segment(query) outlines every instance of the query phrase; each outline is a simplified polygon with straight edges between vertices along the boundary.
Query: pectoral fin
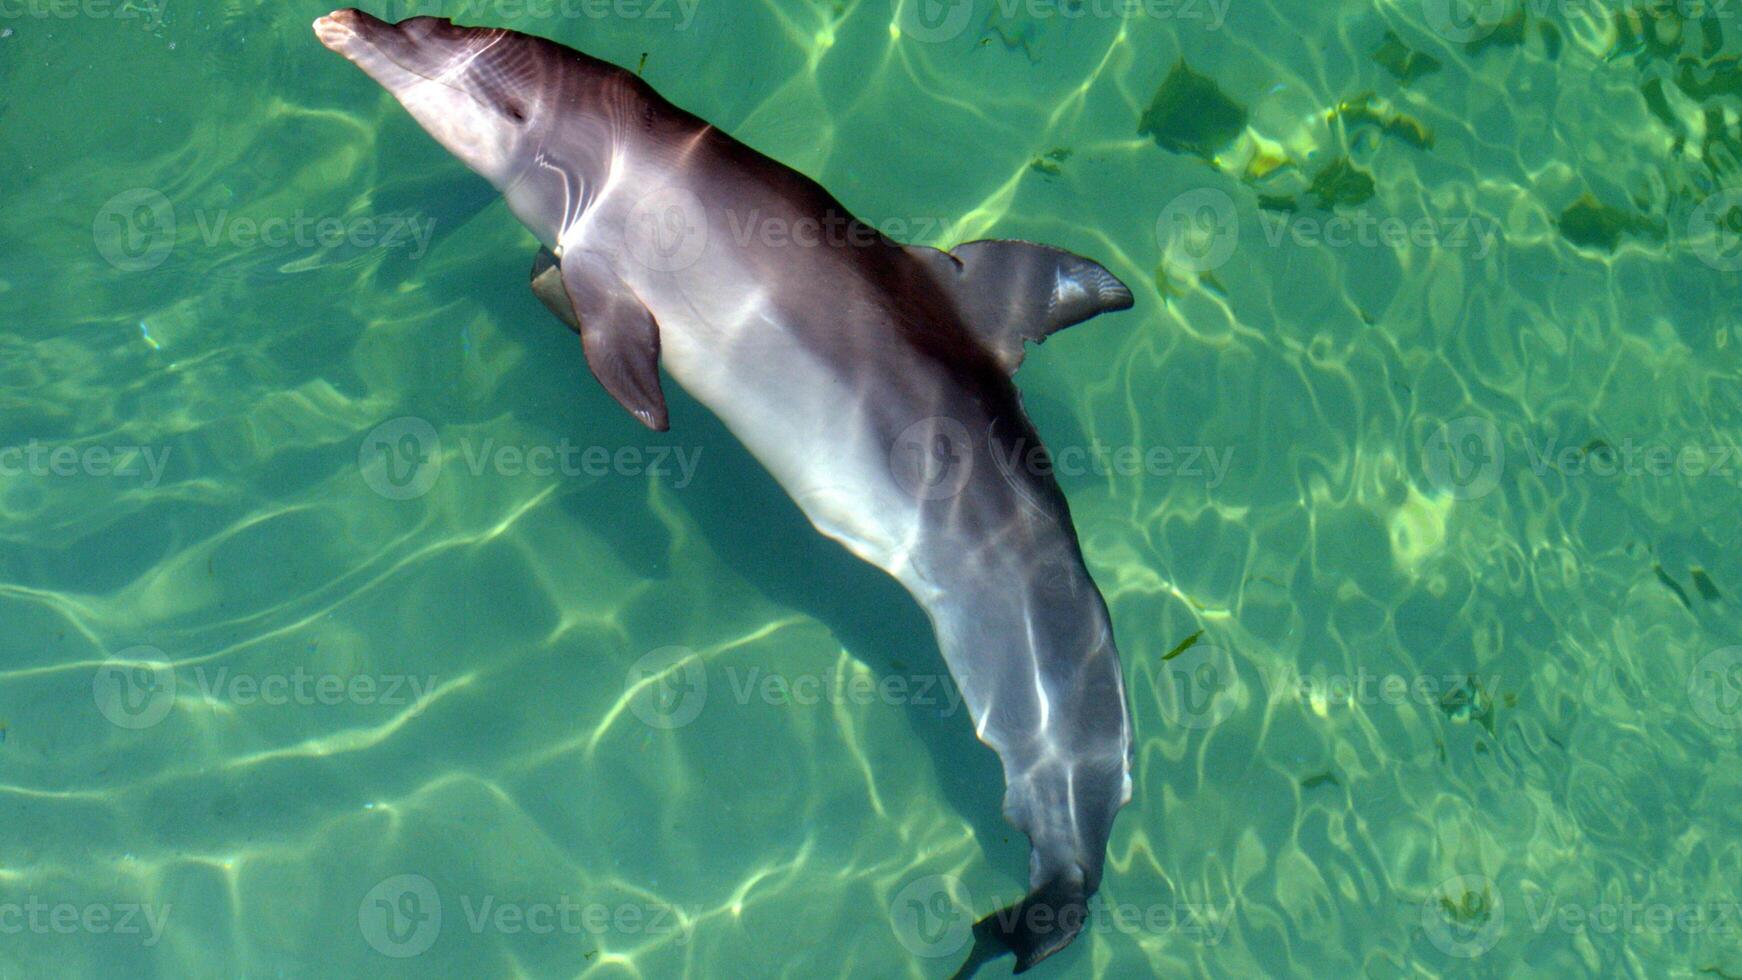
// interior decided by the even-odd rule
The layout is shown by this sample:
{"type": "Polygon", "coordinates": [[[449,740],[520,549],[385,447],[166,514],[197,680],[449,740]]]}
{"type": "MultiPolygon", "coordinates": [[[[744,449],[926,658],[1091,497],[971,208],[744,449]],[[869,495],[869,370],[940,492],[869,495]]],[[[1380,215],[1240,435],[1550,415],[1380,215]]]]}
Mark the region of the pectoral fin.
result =
{"type": "Polygon", "coordinates": [[[926,262],[956,299],[971,328],[1011,373],[1019,367],[1025,354],[1024,341],[1042,342],[1050,334],[1104,312],[1126,309],[1134,304],[1128,288],[1098,263],[1060,249],[1018,240],[982,240],[963,244],[947,253],[925,247],[909,247],[926,262]]]}
{"type": "Polygon", "coordinates": [[[559,259],[547,248],[541,247],[535,259],[531,272],[531,289],[544,305],[548,309],[579,335],[581,328],[572,303],[562,282],[562,275],[559,259]]]}
{"type": "Polygon", "coordinates": [[[541,251],[532,269],[532,288],[542,302],[580,335],[590,370],[607,391],[635,417],[654,431],[665,431],[670,425],[658,373],[660,342],[657,323],[641,301],[600,256],[571,250],[560,261],[546,249],[541,251]]]}

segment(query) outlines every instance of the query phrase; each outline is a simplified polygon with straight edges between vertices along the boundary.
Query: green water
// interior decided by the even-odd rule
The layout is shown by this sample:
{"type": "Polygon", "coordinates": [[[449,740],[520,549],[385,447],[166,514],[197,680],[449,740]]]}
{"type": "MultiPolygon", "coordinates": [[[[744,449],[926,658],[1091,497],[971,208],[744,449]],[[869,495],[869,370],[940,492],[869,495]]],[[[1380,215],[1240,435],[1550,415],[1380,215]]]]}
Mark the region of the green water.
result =
{"type": "MultiPolygon", "coordinates": [[[[985,235],[1043,240],[1096,257],[1134,287],[1137,308],[1068,331],[1031,354],[1017,381],[1061,468],[1089,564],[1111,607],[1136,722],[1135,795],[1116,825],[1097,919],[1036,976],[1742,976],[1742,725],[1741,370],[1742,7],[1509,0],[1454,20],[1436,0],[1161,2],[1117,17],[1111,4],[933,7],[772,0],[618,7],[495,1],[440,12],[543,34],[642,71],[668,97],[811,176],[891,235],[944,247],[985,235]]],[[[998,770],[945,682],[927,622],[899,589],[819,536],[708,412],[670,385],[671,432],[645,432],[591,381],[576,342],[523,288],[533,240],[374,83],[314,42],[308,2],[169,0],[166,6],[17,1],[0,16],[0,977],[942,977],[962,959],[967,923],[1024,893],[1027,843],[1000,819],[998,770]]]]}

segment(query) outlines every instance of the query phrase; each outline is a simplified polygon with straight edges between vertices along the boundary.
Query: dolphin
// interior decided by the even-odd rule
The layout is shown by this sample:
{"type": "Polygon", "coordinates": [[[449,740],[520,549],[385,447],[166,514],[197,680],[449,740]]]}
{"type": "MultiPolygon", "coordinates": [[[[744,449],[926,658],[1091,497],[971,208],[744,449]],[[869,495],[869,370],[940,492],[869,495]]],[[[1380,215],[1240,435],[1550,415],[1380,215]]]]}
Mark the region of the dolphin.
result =
{"type": "Polygon", "coordinates": [[[1019,973],[1067,945],[1084,928],[1088,901],[1100,885],[1111,827],[1131,793],[1131,723],[1108,611],[1083,559],[1069,509],[1012,378],[1031,342],[1104,312],[1131,308],[1132,293],[1101,265],[1063,250],[1021,241],[977,240],[946,251],[897,243],[855,218],[820,185],[666,101],[634,73],[536,36],[422,16],[391,23],[345,8],[314,21],[318,39],[384,86],[438,142],[500,191],[510,210],[542,244],[531,270],[532,289],[578,335],[589,369],[613,399],[652,430],[669,427],[659,367],[718,416],[789,494],[817,530],[897,579],[924,609],[981,740],[998,754],[1005,779],[1004,815],[1031,840],[1029,894],[978,921],[964,973],[1009,952],[1019,973]]]}

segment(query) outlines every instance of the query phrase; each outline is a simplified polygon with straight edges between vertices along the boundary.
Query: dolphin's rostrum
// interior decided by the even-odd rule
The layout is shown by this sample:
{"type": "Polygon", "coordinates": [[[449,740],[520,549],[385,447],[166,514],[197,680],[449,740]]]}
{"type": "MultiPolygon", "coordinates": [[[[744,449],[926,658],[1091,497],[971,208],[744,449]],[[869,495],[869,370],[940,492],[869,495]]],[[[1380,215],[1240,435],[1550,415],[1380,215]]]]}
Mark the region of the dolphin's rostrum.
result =
{"type": "Polygon", "coordinates": [[[381,83],[444,146],[500,190],[513,212],[544,245],[533,267],[533,287],[542,300],[580,334],[587,363],[604,388],[642,423],[663,430],[669,422],[658,365],[719,417],[783,486],[818,530],[897,578],[927,611],[980,738],[1002,759],[1006,817],[1032,840],[1029,896],[979,921],[967,970],[1008,949],[1021,972],[1068,943],[1083,927],[1088,899],[1100,885],[1111,824],[1130,794],[1131,725],[1106,607],[1084,564],[1067,505],[1047,466],[1010,464],[1039,443],[1011,378],[1029,341],[1133,302],[1130,292],[1101,266],[1061,250],[1015,241],[974,241],[947,252],[896,243],[855,219],[819,185],[666,102],[634,74],[535,36],[418,16],[394,25],[348,8],[315,21],[318,38],[381,83]]]}

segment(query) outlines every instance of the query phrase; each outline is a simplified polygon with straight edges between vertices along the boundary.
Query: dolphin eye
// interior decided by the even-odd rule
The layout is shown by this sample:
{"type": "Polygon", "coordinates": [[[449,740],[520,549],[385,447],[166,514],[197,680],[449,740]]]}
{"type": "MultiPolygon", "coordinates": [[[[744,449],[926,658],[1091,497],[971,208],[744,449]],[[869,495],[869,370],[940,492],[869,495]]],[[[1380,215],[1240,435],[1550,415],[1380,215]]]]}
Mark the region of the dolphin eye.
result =
{"type": "Polygon", "coordinates": [[[524,108],[520,102],[510,101],[504,107],[504,112],[508,117],[516,122],[525,122],[527,117],[524,108]]]}

